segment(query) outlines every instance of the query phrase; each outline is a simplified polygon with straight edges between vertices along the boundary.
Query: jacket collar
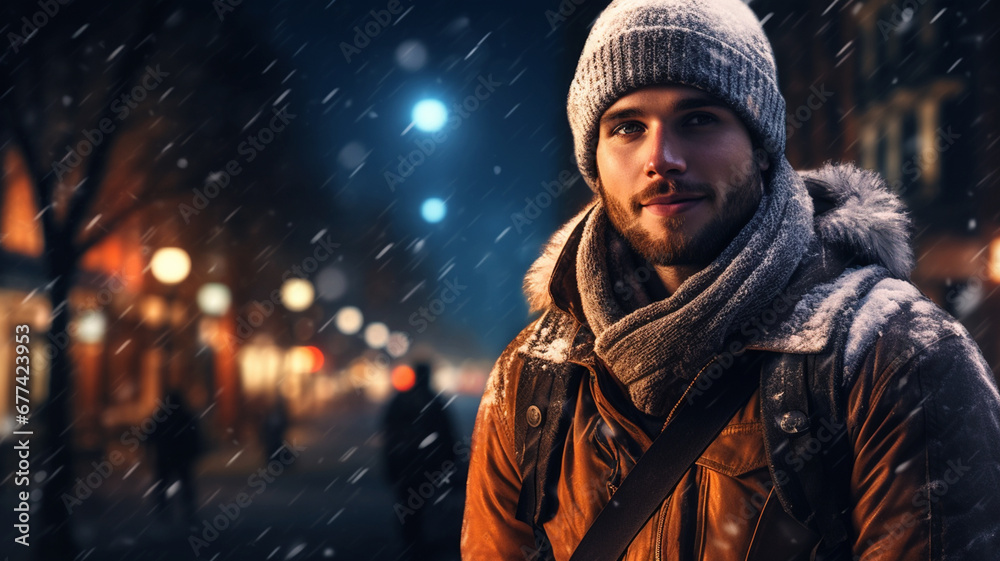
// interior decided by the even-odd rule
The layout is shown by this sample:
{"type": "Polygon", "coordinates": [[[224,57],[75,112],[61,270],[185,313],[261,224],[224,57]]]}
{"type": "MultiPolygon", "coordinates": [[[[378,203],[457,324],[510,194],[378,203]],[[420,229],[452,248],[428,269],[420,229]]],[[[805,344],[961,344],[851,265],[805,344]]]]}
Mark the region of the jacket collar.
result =
{"type": "MultiPolygon", "coordinates": [[[[902,203],[877,174],[851,165],[829,165],[821,169],[800,173],[814,201],[817,242],[804,259],[789,285],[784,304],[776,301],[774,309],[785,309],[755,338],[749,349],[800,354],[817,354],[827,347],[839,318],[846,312],[845,304],[855,300],[878,280],[887,276],[906,279],[913,267],[913,255],[909,243],[909,221],[902,203]]],[[[587,340],[581,298],[577,285],[575,261],[586,217],[593,210],[595,199],[566,223],[551,237],[542,254],[532,265],[524,280],[524,289],[531,312],[541,311],[551,306],[571,316],[578,325],[571,332],[549,329],[550,337],[568,337],[564,348],[571,355],[578,355],[587,340]]]]}

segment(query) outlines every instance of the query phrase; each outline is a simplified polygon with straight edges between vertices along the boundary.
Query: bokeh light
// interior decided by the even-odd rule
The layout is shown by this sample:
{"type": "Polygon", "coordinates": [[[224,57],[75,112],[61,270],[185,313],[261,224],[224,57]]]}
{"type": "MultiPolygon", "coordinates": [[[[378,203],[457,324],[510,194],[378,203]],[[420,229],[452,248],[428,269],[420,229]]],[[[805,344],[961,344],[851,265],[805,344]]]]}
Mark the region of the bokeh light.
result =
{"type": "Polygon", "coordinates": [[[330,266],[326,267],[319,271],[315,279],[315,282],[319,298],[325,301],[332,301],[344,295],[347,290],[348,284],[348,280],[346,274],[339,268],[330,266]]]}
{"type": "Polygon", "coordinates": [[[389,330],[387,326],[380,322],[373,322],[366,326],[363,336],[366,344],[373,349],[379,349],[385,347],[388,342],[389,336],[389,330]]]}
{"type": "Polygon", "coordinates": [[[348,306],[339,310],[336,316],[335,323],[338,330],[345,335],[353,335],[359,332],[363,325],[364,320],[362,312],[357,308],[353,306],[348,306]]]}
{"type": "Polygon", "coordinates": [[[166,303],[163,298],[153,295],[146,295],[140,301],[140,312],[144,322],[148,323],[150,327],[157,328],[161,326],[165,318],[167,312],[166,307],[166,303]]]}
{"type": "Polygon", "coordinates": [[[172,247],[166,247],[156,251],[151,259],[150,266],[154,277],[163,284],[172,285],[179,283],[187,277],[191,269],[191,261],[187,252],[180,248],[172,247]]]}
{"type": "Polygon", "coordinates": [[[225,314],[231,304],[231,293],[228,287],[220,283],[207,283],[198,290],[196,298],[199,307],[203,313],[213,316],[221,316],[225,314]]]}
{"type": "Polygon", "coordinates": [[[338,163],[344,168],[348,170],[353,170],[363,163],[370,152],[367,149],[363,144],[357,141],[352,141],[343,146],[339,152],[337,158],[338,163]]]}
{"type": "Polygon", "coordinates": [[[281,296],[282,302],[287,309],[294,312],[302,311],[308,308],[313,302],[315,294],[313,286],[308,280],[299,278],[290,278],[282,285],[281,292],[281,296]]]}
{"type": "Polygon", "coordinates": [[[393,388],[400,392],[409,391],[415,385],[416,377],[414,369],[407,365],[397,365],[391,372],[391,381],[393,388]]]}
{"type": "Polygon", "coordinates": [[[992,240],[989,247],[988,268],[988,275],[991,281],[996,283],[1000,283],[1000,237],[999,237],[992,240]]]}
{"type": "Polygon", "coordinates": [[[447,119],[447,110],[442,102],[435,99],[426,99],[418,102],[414,107],[412,114],[414,125],[419,129],[426,132],[434,132],[440,130],[444,125],[447,119]]]}
{"type": "Polygon", "coordinates": [[[388,354],[394,358],[403,357],[409,349],[409,337],[404,333],[396,331],[391,333],[389,336],[386,347],[388,354]]]}
{"type": "Polygon", "coordinates": [[[428,57],[427,49],[421,41],[415,40],[408,40],[400,44],[395,51],[395,58],[398,65],[405,70],[412,72],[419,70],[426,64],[428,57]]]}
{"type": "Polygon", "coordinates": [[[430,223],[438,223],[445,217],[447,210],[446,204],[441,198],[430,198],[425,200],[421,207],[421,214],[424,220],[430,223]]]}
{"type": "Polygon", "coordinates": [[[102,342],[106,331],[107,323],[106,318],[102,312],[95,310],[89,310],[82,313],[77,320],[76,331],[75,335],[80,342],[89,344],[102,342]]]}
{"type": "Polygon", "coordinates": [[[325,359],[321,350],[314,346],[298,346],[292,348],[289,352],[287,358],[290,369],[296,372],[311,373],[318,372],[323,366],[325,359]]]}
{"type": "Polygon", "coordinates": [[[320,349],[314,346],[307,346],[306,349],[308,349],[313,356],[313,360],[312,367],[310,372],[314,373],[319,371],[323,366],[325,362],[325,358],[324,355],[320,349]]]}

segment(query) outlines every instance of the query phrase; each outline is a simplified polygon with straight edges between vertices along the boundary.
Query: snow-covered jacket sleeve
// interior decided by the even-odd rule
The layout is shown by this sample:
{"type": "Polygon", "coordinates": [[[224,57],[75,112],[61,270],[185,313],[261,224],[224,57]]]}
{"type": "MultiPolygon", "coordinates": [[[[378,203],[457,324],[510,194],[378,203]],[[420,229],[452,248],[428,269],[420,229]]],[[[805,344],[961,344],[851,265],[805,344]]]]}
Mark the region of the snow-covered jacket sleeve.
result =
{"type": "Polygon", "coordinates": [[[513,421],[511,417],[514,407],[517,374],[522,360],[517,358],[515,349],[519,346],[520,337],[511,344],[498,361],[491,374],[479,408],[473,434],[465,510],[461,538],[462,560],[517,560],[533,558],[535,543],[531,527],[515,518],[521,485],[521,477],[514,452],[513,421]]]}
{"type": "Polygon", "coordinates": [[[854,558],[865,561],[953,560],[974,561],[996,560],[1000,554],[1000,401],[994,376],[976,344],[956,322],[944,329],[924,330],[926,317],[904,322],[891,322],[863,360],[848,400],[849,425],[855,457],[852,479],[852,520],[855,531],[854,558]]]}

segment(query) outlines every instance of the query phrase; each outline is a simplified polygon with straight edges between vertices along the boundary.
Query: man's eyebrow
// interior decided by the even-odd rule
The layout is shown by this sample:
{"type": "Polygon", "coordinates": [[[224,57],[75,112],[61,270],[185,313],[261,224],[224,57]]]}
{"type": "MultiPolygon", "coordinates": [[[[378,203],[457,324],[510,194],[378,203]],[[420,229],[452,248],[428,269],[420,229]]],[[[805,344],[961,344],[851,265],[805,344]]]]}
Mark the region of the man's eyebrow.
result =
{"type": "Polygon", "coordinates": [[[629,107],[606,113],[600,119],[601,123],[602,123],[642,116],[644,112],[637,108],[629,107]]]}
{"type": "MultiPolygon", "coordinates": [[[[726,109],[730,109],[729,105],[720,100],[710,97],[689,97],[679,101],[673,106],[673,111],[684,111],[706,107],[716,107],[726,109]]],[[[630,118],[639,117],[645,114],[642,110],[634,107],[628,107],[606,113],[601,117],[600,122],[605,123],[630,118]]]]}

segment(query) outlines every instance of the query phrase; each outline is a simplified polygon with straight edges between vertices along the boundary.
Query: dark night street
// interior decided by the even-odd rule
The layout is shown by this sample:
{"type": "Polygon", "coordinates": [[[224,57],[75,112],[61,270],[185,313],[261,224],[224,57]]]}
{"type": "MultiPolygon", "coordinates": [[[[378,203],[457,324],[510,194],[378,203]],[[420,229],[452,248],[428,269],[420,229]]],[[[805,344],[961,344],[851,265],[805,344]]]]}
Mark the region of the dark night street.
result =
{"type": "MultiPolygon", "coordinates": [[[[173,505],[168,517],[155,514],[153,493],[144,496],[152,484],[153,476],[144,457],[131,473],[132,457],[115,468],[94,493],[73,510],[72,519],[78,523],[75,532],[83,549],[82,560],[142,560],[309,559],[394,560],[402,554],[398,519],[393,510],[394,497],[385,482],[380,457],[378,428],[381,410],[373,404],[354,404],[297,424],[288,431],[288,442],[305,450],[268,483],[262,479],[248,485],[248,478],[263,466],[260,446],[253,440],[216,449],[202,457],[197,469],[198,503],[195,532],[181,521],[180,509],[173,505]],[[252,496],[252,503],[239,511],[232,523],[196,553],[188,538],[205,536],[204,521],[225,512],[218,507],[226,503],[232,513],[237,496],[243,491],[252,496]]],[[[447,561],[457,559],[457,536],[461,524],[461,495],[454,489],[430,510],[429,538],[438,542],[436,559],[447,561]]],[[[469,438],[478,399],[458,396],[448,408],[460,437],[469,438]]],[[[82,478],[95,469],[82,459],[77,471],[82,478]]],[[[3,539],[14,539],[9,531],[3,539]]]]}

